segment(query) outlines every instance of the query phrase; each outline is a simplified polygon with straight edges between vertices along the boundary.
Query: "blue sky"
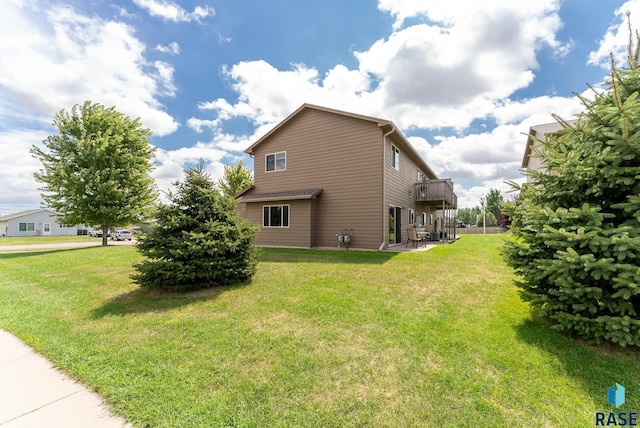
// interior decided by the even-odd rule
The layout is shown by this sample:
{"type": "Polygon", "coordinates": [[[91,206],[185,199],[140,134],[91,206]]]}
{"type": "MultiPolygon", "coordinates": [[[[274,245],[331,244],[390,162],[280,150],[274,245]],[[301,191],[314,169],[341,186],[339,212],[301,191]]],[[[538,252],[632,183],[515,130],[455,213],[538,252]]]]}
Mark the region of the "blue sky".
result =
{"type": "Polygon", "coordinates": [[[113,107],[132,117],[137,117],[155,133],[152,142],[158,148],[154,176],[160,189],[166,189],[202,157],[214,179],[221,176],[224,164],[253,163],[242,151],[304,102],[390,119],[399,126],[438,176],[453,178],[461,207],[473,207],[490,188],[508,189],[505,180],[523,180],[519,169],[529,126],[553,121],[552,112],[568,119],[583,109],[573,93],[589,94],[586,84],[600,85],[608,71],[609,52],[614,53],[622,66],[628,37],[625,13],[630,10],[634,27],[640,29],[640,0],[545,0],[514,2],[491,0],[404,0],[299,2],[288,0],[257,1],[205,0],[3,0],[0,27],[0,215],[40,206],[40,195],[32,174],[40,167],[28,150],[56,131],[50,125],[57,111],[89,100],[113,107]]]}

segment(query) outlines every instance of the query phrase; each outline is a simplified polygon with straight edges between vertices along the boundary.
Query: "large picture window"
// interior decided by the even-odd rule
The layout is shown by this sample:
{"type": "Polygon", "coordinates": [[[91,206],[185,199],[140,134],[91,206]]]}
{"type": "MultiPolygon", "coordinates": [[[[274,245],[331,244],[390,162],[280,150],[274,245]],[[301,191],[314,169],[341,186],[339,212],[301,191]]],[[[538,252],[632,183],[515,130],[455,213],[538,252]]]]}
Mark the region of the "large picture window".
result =
{"type": "Polygon", "coordinates": [[[19,223],[19,231],[22,232],[31,232],[35,231],[35,223],[19,223]]]}
{"type": "Polygon", "coordinates": [[[286,168],[286,152],[281,152],[277,153],[271,154],[266,155],[266,171],[269,172],[285,170],[286,168]]]}
{"type": "Polygon", "coordinates": [[[272,206],[263,206],[263,227],[289,227],[289,205],[276,205],[272,206]]]}

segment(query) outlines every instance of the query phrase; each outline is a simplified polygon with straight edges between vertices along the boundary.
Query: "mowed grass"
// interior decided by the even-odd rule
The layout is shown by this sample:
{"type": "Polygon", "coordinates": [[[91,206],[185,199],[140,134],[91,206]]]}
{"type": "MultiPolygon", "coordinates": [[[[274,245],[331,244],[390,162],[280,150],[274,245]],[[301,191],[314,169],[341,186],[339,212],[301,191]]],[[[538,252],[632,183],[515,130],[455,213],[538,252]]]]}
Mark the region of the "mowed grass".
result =
{"type": "Polygon", "coordinates": [[[140,259],[134,247],[102,247],[0,254],[0,327],[13,332],[65,371],[105,396],[117,413],[124,416],[136,426],[163,427],[217,426],[269,427],[532,426],[595,426],[595,412],[640,410],[640,359],[636,350],[593,346],[563,336],[531,318],[528,306],[519,300],[512,273],[503,263],[497,250],[505,238],[498,235],[464,235],[458,242],[417,253],[264,249],[256,276],[250,284],[212,289],[183,295],[143,290],[131,283],[132,264],[140,259]],[[617,382],[626,386],[627,400],[623,408],[615,409],[607,403],[607,388],[617,382]]]}

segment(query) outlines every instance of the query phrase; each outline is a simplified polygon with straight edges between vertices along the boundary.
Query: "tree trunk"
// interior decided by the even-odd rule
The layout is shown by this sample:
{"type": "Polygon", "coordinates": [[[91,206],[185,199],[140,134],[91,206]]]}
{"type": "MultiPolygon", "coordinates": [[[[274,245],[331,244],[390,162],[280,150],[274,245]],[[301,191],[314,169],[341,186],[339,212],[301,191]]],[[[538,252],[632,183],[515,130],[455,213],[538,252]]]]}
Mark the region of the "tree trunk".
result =
{"type": "Polygon", "coordinates": [[[107,246],[108,244],[108,234],[109,228],[107,224],[105,223],[103,223],[102,228],[102,246],[107,246]]]}

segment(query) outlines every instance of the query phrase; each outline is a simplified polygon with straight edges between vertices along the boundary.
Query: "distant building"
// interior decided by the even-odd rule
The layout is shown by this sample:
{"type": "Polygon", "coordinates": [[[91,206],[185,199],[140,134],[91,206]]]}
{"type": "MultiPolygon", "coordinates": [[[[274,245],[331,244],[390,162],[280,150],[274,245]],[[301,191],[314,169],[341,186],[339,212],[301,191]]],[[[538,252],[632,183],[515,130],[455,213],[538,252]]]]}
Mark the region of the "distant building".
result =
{"type": "MultiPolygon", "coordinates": [[[[541,124],[530,127],[529,134],[526,145],[521,167],[527,170],[527,182],[531,182],[532,179],[528,171],[533,170],[537,171],[541,169],[541,159],[535,156],[536,151],[540,148],[541,144],[540,140],[544,141],[547,137],[558,133],[564,127],[558,122],[552,122],[554,123],[541,124]]],[[[577,122],[576,119],[566,122],[570,124],[577,122]]]]}
{"type": "Polygon", "coordinates": [[[44,236],[48,235],[55,236],[69,236],[77,234],[77,226],[70,227],[60,224],[56,218],[55,213],[49,209],[34,209],[19,212],[3,216],[0,216],[0,236],[44,236]]]}

